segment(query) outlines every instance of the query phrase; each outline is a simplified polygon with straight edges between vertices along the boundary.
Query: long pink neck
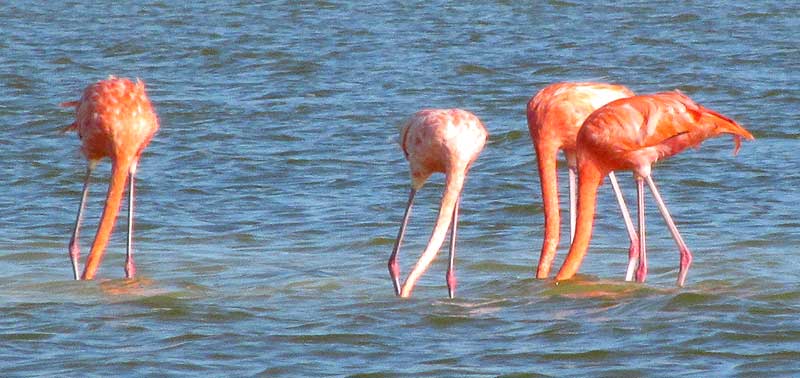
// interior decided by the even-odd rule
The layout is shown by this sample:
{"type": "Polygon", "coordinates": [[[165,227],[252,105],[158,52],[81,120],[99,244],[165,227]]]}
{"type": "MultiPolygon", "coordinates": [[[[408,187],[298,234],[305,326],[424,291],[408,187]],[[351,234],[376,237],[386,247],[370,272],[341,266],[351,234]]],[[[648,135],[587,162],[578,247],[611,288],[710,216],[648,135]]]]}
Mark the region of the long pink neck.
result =
{"type": "Polygon", "coordinates": [[[98,229],[90,252],[87,259],[85,268],[82,279],[86,280],[90,280],[94,278],[101,262],[107,245],[113,230],[119,210],[126,184],[131,163],[130,159],[126,160],[121,159],[113,162],[111,174],[111,178],[103,211],[98,229]]]}
{"type": "Polygon", "coordinates": [[[554,259],[556,254],[560,238],[560,214],[558,188],[557,165],[557,157],[558,149],[547,146],[536,145],[536,150],[541,187],[545,221],[545,228],[544,235],[539,262],[537,269],[537,278],[544,279],[548,276],[554,259]]]}
{"type": "Polygon", "coordinates": [[[577,217],[575,235],[569,252],[555,280],[564,280],[572,278],[577,272],[586,254],[591,240],[596,204],[597,191],[602,181],[604,175],[592,161],[587,161],[579,164],[579,185],[577,217]]]}
{"type": "Polygon", "coordinates": [[[447,177],[439,212],[433,231],[427,245],[420,258],[404,283],[401,291],[400,296],[406,298],[410,296],[416,283],[432,262],[442,245],[451,222],[452,221],[453,211],[459,198],[463,185],[465,177],[461,174],[452,174],[447,177]]]}

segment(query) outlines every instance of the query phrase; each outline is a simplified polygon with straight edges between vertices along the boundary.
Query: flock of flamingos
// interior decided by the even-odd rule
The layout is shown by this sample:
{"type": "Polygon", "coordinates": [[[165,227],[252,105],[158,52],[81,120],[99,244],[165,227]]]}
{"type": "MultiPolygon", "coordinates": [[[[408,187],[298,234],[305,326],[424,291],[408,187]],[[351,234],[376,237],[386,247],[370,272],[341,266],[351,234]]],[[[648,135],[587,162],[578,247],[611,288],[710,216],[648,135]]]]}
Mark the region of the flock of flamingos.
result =
{"type": "MultiPolygon", "coordinates": [[[[753,135],[730,118],[700,105],[679,91],[637,95],[624,86],[600,83],[565,83],[548,85],[532,98],[527,105],[528,126],[537,156],[545,215],[545,232],[536,277],[543,280],[548,277],[560,238],[560,220],[557,181],[557,153],[563,150],[569,166],[571,247],[556,277],[557,281],[568,280],[576,274],[589,247],[596,205],[596,193],[604,178],[609,175],[631,240],[626,280],[644,282],[647,274],[644,202],[644,183],[648,186],[681,253],[677,285],[684,286],[692,256],[675,225],[651,175],[652,164],[722,134],[732,134],[735,144],[734,154],[739,151],[741,137],[752,141],[753,135]],[[638,235],[614,175],[617,170],[633,170],[637,185],[638,235]]],[[[63,130],[77,132],[88,164],[79,208],[69,246],[69,252],[75,279],[94,279],[115,223],[125,189],[128,184],[128,232],[125,271],[127,279],[135,276],[132,245],[135,173],[141,154],[159,127],[157,116],[146,94],[143,81],[111,77],[87,86],[80,100],[61,104],[76,107],[76,120],[63,130]],[[111,179],[100,224],[83,271],[79,276],[79,232],[92,171],[101,159],[109,157],[112,163],[111,179]]],[[[414,114],[400,129],[400,144],[410,166],[411,188],[403,219],[387,265],[397,296],[410,297],[416,283],[434,259],[450,229],[449,262],[446,275],[449,297],[454,298],[456,285],[454,262],[459,201],[467,172],[482,150],[488,136],[486,128],[474,114],[460,109],[425,109],[414,114]],[[445,173],[445,186],[437,219],[427,246],[405,282],[401,285],[398,255],[416,193],[434,172],[445,173]]]]}

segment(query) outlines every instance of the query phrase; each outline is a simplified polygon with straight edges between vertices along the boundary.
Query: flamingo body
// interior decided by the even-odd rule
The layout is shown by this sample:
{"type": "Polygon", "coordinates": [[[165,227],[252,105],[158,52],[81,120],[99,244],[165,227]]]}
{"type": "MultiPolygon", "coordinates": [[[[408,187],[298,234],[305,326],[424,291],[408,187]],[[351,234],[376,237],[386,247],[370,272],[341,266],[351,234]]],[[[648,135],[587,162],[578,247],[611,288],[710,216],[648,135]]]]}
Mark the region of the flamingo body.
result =
{"type": "Polygon", "coordinates": [[[88,160],[98,160],[108,157],[115,161],[126,159],[138,159],[142,151],[149,143],[158,128],[157,116],[145,92],[144,82],[138,81],[134,83],[127,79],[119,79],[112,76],[107,80],[100,81],[87,87],[84,91],[82,98],[77,103],[66,103],[70,105],[76,105],[76,120],[68,129],[77,131],[82,143],[81,150],[88,160]]]}
{"type": "Polygon", "coordinates": [[[586,122],[580,136],[584,155],[591,156],[593,160],[602,165],[619,169],[633,170],[643,175],[648,174],[647,169],[658,160],[672,156],[690,147],[697,147],[706,139],[725,133],[734,134],[735,154],[739,150],[741,138],[753,139],[752,135],[732,120],[714,111],[701,106],[679,91],[673,91],[635,97],[628,101],[615,102],[593,114],[586,122]]]}
{"type": "Polygon", "coordinates": [[[536,145],[548,144],[557,147],[565,152],[570,159],[575,157],[577,135],[581,125],[588,115],[605,104],[618,99],[633,96],[633,92],[624,86],[612,84],[585,82],[564,82],[549,85],[538,92],[527,104],[527,115],[529,130],[536,145]]]}

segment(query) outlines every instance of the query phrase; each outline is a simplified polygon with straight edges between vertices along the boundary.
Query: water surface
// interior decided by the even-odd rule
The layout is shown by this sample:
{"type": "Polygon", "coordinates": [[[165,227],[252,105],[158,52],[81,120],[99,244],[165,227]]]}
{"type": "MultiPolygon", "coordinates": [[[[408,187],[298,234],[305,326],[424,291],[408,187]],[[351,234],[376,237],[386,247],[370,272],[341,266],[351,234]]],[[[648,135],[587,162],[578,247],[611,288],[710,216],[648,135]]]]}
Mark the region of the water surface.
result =
{"type": "MultiPolygon", "coordinates": [[[[452,3],[337,2],[176,2],[167,0],[135,4],[9,1],[0,5],[0,123],[0,168],[4,183],[0,200],[0,376],[234,376],[472,377],[605,376],[796,376],[800,371],[799,277],[794,257],[800,241],[797,140],[800,6],[784,2],[691,2],[676,9],[671,1],[625,2],[610,6],[558,0],[528,4],[507,1],[452,3]],[[524,114],[527,99],[547,84],[568,79],[620,82],[641,93],[679,88],[703,104],[734,118],[757,135],[734,158],[730,138],[716,139],[657,165],[654,175],[695,257],[685,289],[674,288],[679,255],[654,206],[649,205],[650,276],[646,284],[622,283],[626,262],[627,238],[609,187],[602,187],[593,245],[576,280],[559,284],[533,279],[543,224],[538,181],[524,114]],[[139,277],[123,281],[124,232],[115,233],[96,282],[72,282],[66,247],[77,207],[85,165],[76,135],[56,132],[73,115],[57,103],[77,99],[83,86],[112,74],[144,79],[162,125],[139,165],[136,248],[139,277]],[[489,144],[471,171],[463,198],[458,257],[459,286],[456,300],[446,300],[445,258],[441,255],[409,300],[395,299],[385,266],[401,218],[409,184],[407,166],[396,143],[398,126],[406,116],[423,107],[463,107],[479,115],[491,133],[489,144]]],[[[423,248],[436,214],[443,179],[436,175],[419,194],[401,259],[405,273],[423,248]]],[[[82,242],[86,253],[100,213],[110,167],[105,163],[96,171],[82,242]]],[[[634,198],[629,174],[619,176],[630,201],[634,198]]],[[[562,241],[558,264],[568,246],[562,241]]]]}

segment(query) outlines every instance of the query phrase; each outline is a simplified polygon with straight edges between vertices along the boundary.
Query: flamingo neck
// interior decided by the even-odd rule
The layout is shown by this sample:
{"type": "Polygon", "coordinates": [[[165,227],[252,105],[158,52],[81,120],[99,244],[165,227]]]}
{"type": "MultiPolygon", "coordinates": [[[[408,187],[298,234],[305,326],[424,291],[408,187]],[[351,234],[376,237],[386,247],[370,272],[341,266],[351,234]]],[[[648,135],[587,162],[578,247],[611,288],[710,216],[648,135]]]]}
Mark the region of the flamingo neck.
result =
{"type": "Polygon", "coordinates": [[[465,177],[460,174],[448,174],[438,216],[429,241],[420,258],[411,272],[403,285],[400,296],[405,298],[410,296],[413,289],[420,277],[427,269],[435,257],[442,245],[451,222],[456,204],[459,198],[465,177]]]}
{"type": "Polygon", "coordinates": [[[593,161],[589,160],[579,163],[579,188],[577,208],[577,217],[575,235],[568,254],[555,280],[564,280],[572,278],[577,272],[588,249],[591,239],[596,206],[596,201],[597,191],[602,181],[604,175],[593,161]]]}
{"type": "Polygon", "coordinates": [[[110,181],[105,204],[98,229],[90,252],[87,258],[86,264],[82,279],[89,280],[94,278],[101,262],[107,245],[114,228],[127,181],[130,168],[132,163],[131,159],[120,159],[113,162],[110,181]]]}
{"type": "Polygon", "coordinates": [[[557,149],[553,150],[549,148],[537,146],[536,150],[542,195],[545,221],[545,228],[540,257],[537,269],[537,279],[545,279],[548,275],[555,257],[560,239],[560,214],[558,188],[557,167],[557,149]]]}

